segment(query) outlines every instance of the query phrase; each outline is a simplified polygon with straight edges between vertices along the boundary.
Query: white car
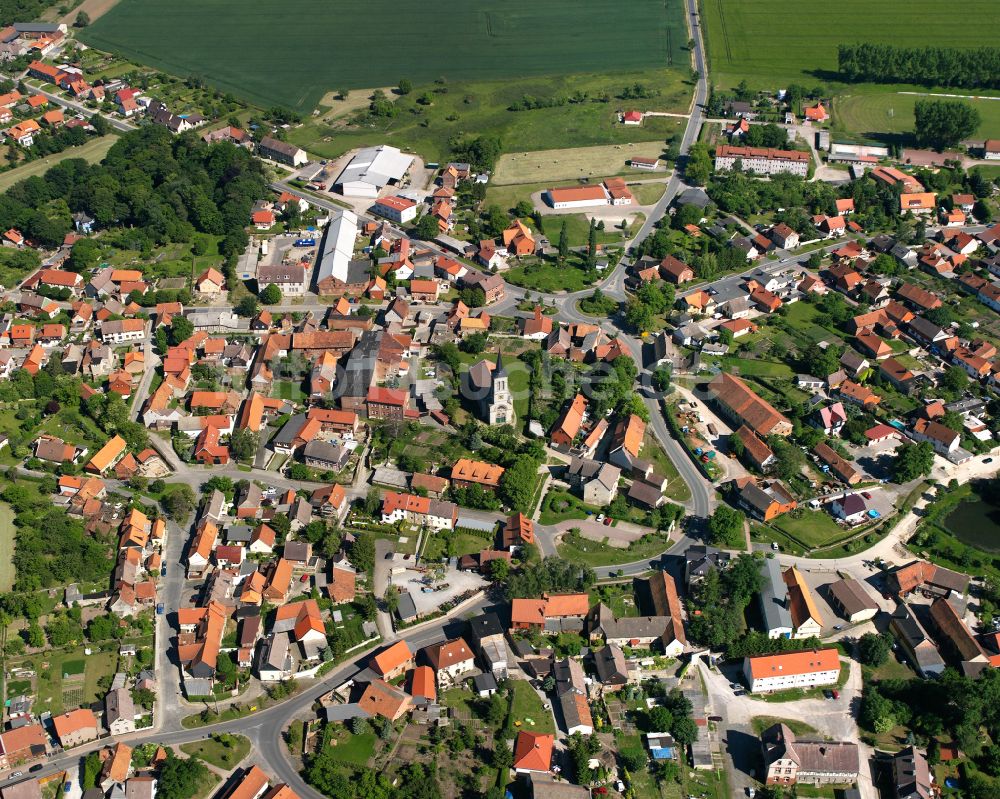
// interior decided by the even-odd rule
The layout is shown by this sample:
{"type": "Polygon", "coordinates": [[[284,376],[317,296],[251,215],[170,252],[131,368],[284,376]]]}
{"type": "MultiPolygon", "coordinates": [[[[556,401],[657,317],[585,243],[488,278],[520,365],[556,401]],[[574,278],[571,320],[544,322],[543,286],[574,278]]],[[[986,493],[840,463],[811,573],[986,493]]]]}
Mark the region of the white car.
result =
{"type": "Polygon", "coordinates": [[[603,513],[598,515],[595,519],[596,522],[602,525],[605,519],[605,513],[604,515],[603,513]]]}

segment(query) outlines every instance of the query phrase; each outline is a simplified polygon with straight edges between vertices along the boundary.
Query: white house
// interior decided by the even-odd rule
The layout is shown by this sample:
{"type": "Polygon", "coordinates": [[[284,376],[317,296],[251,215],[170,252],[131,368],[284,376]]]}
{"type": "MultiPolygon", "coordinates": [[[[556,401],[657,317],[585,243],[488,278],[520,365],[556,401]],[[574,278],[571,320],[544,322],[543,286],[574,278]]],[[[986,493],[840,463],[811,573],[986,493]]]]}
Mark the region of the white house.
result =
{"type": "Polygon", "coordinates": [[[793,688],[805,688],[836,684],[840,675],[840,663],[838,651],[832,648],[744,658],[744,675],[751,693],[756,693],[793,688]]]}
{"type": "Polygon", "coordinates": [[[464,676],[475,670],[475,656],[473,650],[462,637],[427,647],[424,652],[428,661],[435,671],[439,687],[443,688],[460,683],[464,676]]]}

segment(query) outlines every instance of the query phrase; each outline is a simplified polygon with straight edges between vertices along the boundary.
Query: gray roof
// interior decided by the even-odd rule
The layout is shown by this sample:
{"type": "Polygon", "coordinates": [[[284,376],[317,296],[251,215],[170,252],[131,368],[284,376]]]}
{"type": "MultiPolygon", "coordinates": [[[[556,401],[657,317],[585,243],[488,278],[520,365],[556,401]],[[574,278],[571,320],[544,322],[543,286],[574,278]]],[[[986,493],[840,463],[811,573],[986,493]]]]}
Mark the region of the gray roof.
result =
{"type": "Polygon", "coordinates": [[[335,445],[325,441],[315,439],[308,442],[303,449],[303,456],[308,459],[312,459],[321,460],[327,463],[338,465],[342,464],[349,456],[349,451],[341,445],[335,445]]]}
{"type": "Polygon", "coordinates": [[[865,589],[861,583],[853,578],[848,577],[837,581],[831,584],[828,589],[830,593],[844,608],[847,616],[869,609],[878,609],[878,605],[865,589]]]}
{"type": "Polygon", "coordinates": [[[793,626],[790,610],[787,606],[787,587],[783,579],[779,563],[776,558],[765,558],[761,563],[760,570],[764,580],[760,593],[760,601],[765,627],[768,631],[787,628],[792,630],[793,626]]]}
{"type": "Polygon", "coordinates": [[[409,591],[404,591],[399,595],[397,607],[397,614],[401,620],[405,621],[417,618],[417,610],[412,596],[409,591]]]}
{"type": "Polygon", "coordinates": [[[324,714],[326,722],[344,722],[358,717],[366,719],[370,718],[370,714],[357,703],[348,703],[350,704],[331,705],[324,707],[324,714]]]}
{"type": "Polygon", "coordinates": [[[337,178],[336,185],[355,182],[367,183],[381,189],[391,181],[398,181],[403,177],[413,160],[412,156],[404,154],[397,148],[387,145],[360,149],[337,178]]]}
{"type": "Polygon", "coordinates": [[[333,217],[327,227],[317,260],[315,271],[317,283],[327,278],[332,277],[346,283],[354,282],[348,279],[349,265],[353,256],[358,227],[358,218],[351,210],[343,210],[333,217]]]}
{"type": "Polygon", "coordinates": [[[594,663],[598,676],[602,682],[606,683],[613,680],[627,679],[627,664],[622,650],[616,645],[610,644],[594,652],[594,663]]]}
{"type": "Polygon", "coordinates": [[[307,420],[306,414],[302,413],[293,416],[283,425],[281,429],[272,439],[272,446],[279,445],[289,446],[301,430],[307,420]]]}
{"type": "Polygon", "coordinates": [[[475,691],[496,690],[498,687],[495,677],[489,673],[485,673],[473,676],[473,683],[475,691]]]}

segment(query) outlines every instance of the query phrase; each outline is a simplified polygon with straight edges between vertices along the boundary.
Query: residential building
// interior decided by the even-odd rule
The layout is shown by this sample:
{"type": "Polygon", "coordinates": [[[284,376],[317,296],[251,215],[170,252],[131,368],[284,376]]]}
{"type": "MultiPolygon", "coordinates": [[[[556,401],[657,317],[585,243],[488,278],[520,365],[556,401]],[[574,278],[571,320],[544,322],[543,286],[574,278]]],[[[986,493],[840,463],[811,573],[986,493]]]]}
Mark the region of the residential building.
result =
{"type": "Polygon", "coordinates": [[[788,600],[788,590],[777,559],[763,559],[759,566],[763,579],[759,595],[759,600],[764,630],[770,638],[793,638],[794,626],[788,600]]]}
{"type": "Polygon", "coordinates": [[[945,663],[937,647],[933,642],[911,607],[906,602],[901,602],[891,616],[889,629],[919,675],[925,678],[929,678],[940,675],[945,670],[945,663]]]}
{"type": "Polygon", "coordinates": [[[583,592],[575,594],[545,594],[539,599],[516,598],[512,600],[511,617],[512,630],[532,630],[554,634],[560,632],[565,628],[581,631],[583,627],[583,620],[589,609],[589,596],[583,592]]]}
{"type": "Polygon", "coordinates": [[[838,651],[835,647],[816,650],[810,650],[744,658],[744,673],[751,693],[759,693],[792,688],[806,688],[836,684],[839,678],[841,669],[838,651]]]}
{"type": "Polygon", "coordinates": [[[793,431],[791,422],[738,378],[723,371],[708,384],[713,401],[724,417],[735,426],[745,425],[762,436],[775,435],[788,436],[793,431]]]}
{"type": "MultiPolygon", "coordinates": [[[[932,799],[938,795],[934,788],[932,774],[926,758],[913,746],[909,746],[892,755],[890,782],[892,794],[892,799],[932,799]]],[[[997,155],[1000,157],[1000,148],[997,155]]]]}
{"type": "Polygon", "coordinates": [[[755,518],[765,522],[797,508],[797,502],[785,487],[778,480],[758,481],[751,477],[733,479],[730,484],[737,505],[755,518]]]}
{"type": "Polygon", "coordinates": [[[794,632],[793,637],[797,639],[819,637],[824,623],[812,594],[811,590],[805,582],[800,572],[793,566],[784,572],[782,576],[787,588],[787,599],[794,632]]]}
{"type": "Polygon", "coordinates": [[[257,152],[260,157],[293,167],[298,167],[307,163],[308,157],[305,151],[296,146],[265,135],[257,145],[257,152]]]}
{"type": "Polygon", "coordinates": [[[110,690],[105,699],[105,714],[104,723],[112,735],[119,735],[135,731],[135,706],[130,691],[125,687],[110,690]]]}
{"type": "Polygon", "coordinates": [[[798,738],[785,723],[771,725],[760,735],[766,776],[765,784],[786,786],[798,783],[826,784],[837,783],[850,784],[858,779],[860,761],[858,745],[852,742],[841,742],[798,738]]]}
{"type": "Polygon", "coordinates": [[[452,640],[429,646],[423,650],[424,655],[436,674],[438,687],[443,689],[461,683],[464,676],[472,672],[475,668],[475,660],[473,651],[469,644],[462,638],[452,640]]]}
{"type": "Polygon", "coordinates": [[[372,670],[386,680],[391,680],[402,675],[414,665],[414,657],[406,642],[400,640],[373,656],[370,661],[369,665],[372,670]]]}
{"type": "Polygon", "coordinates": [[[729,171],[739,162],[743,170],[759,174],[769,175],[785,173],[806,177],[811,159],[808,152],[762,148],[744,147],[728,145],[716,146],[715,171],[729,171]]]}
{"type": "Polygon", "coordinates": [[[64,749],[80,745],[96,739],[100,729],[95,714],[88,708],[76,709],[53,717],[52,722],[56,737],[64,749]]]}
{"type": "Polygon", "coordinates": [[[551,769],[554,742],[554,736],[521,730],[516,737],[513,758],[513,767],[516,773],[547,772],[551,769]]]}
{"type": "Polygon", "coordinates": [[[873,618],[879,612],[879,606],[865,588],[862,583],[852,577],[846,577],[827,586],[828,600],[831,607],[850,623],[856,623],[873,618]]]}

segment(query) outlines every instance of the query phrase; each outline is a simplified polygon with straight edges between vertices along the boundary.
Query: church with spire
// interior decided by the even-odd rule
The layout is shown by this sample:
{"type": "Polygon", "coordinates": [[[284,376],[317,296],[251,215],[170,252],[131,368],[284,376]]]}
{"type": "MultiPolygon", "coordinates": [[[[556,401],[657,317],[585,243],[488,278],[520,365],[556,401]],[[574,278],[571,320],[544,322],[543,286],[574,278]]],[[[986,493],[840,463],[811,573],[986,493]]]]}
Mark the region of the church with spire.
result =
{"type": "Polygon", "coordinates": [[[485,359],[474,364],[469,371],[469,381],[477,401],[477,408],[480,419],[492,426],[513,424],[515,420],[514,406],[509,387],[509,378],[503,362],[501,353],[498,349],[497,359],[495,364],[485,359]]]}

